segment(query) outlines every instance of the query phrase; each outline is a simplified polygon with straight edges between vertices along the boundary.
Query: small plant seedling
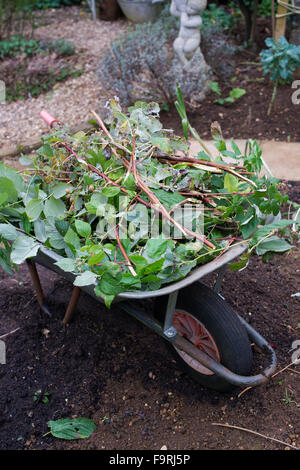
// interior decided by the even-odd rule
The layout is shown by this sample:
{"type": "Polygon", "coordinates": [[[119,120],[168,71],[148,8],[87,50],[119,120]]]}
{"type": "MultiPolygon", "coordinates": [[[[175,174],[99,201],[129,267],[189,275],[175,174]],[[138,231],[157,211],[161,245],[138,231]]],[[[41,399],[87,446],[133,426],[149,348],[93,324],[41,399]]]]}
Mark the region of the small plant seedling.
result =
{"type": "Polygon", "coordinates": [[[231,104],[244,95],[245,95],[246,91],[243,89],[239,88],[235,88],[230,91],[229,96],[225,98],[221,98],[222,94],[218,82],[210,82],[209,85],[212,91],[216,93],[216,94],[221,97],[213,101],[216,103],[222,105],[227,104],[231,104]]]}
{"type": "Polygon", "coordinates": [[[162,110],[167,111],[167,113],[170,109],[170,107],[168,103],[166,102],[162,103],[161,106],[162,110]]]}
{"type": "Polygon", "coordinates": [[[264,49],[260,54],[262,65],[264,75],[268,75],[273,83],[273,91],[267,114],[269,117],[276,98],[278,85],[292,82],[293,78],[293,74],[296,69],[300,67],[300,47],[293,44],[289,44],[285,37],[280,37],[277,42],[272,38],[267,38],[265,42],[268,49],[264,49]]]}
{"type": "Polygon", "coordinates": [[[175,102],[175,106],[179,115],[181,119],[183,131],[185,139],[188,139],[189,132],[191,134],[194,139],[198,141],[204,150],[208,155],[212,155],[211,154],[209,150],[205,145],[203,141],[197,132],[191,125],[188,119],[185,105],[181,89],[178,83],[176,85],[176,93],[177,101],[175,102]]]}
{"type": "Polygon", "coordinates": [[[33,399],[35,403],[41,402],[45,404],[48,404],[50,400],[51,396],[51,393],[49,392],[44,392],[40,389],[35,392],[34,397],[33,399]]]}
{"type": "Polygon", "coordinates": [[[289,396],[289,392],[288,388],[285,388],[285,396],[282,400],[285,405],[289,405],[294,403],[296,405],[297,409],[300,405],[294,400],[289,396]]]}

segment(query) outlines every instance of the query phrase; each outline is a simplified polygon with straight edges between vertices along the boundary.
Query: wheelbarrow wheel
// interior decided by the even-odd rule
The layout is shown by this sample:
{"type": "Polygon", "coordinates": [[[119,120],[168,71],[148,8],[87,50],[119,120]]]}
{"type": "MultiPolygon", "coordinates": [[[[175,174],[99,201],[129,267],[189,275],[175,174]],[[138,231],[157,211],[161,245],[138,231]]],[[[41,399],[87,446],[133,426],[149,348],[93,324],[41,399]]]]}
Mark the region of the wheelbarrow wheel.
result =
{"type": "MultiPolygon", "coordinates": [[[[190,341],[198,348],[235,373],[241,375],[249,375],[252,364],[252,348],[246,330],[233,310],[220,296],[207,286],[198,282],[180,291],[178,297],[173,320],[173,326],[176,327],[178,333],[190,341]]],[[[220,391],[230,391],[234,386],[218,376],[187,354],[166,341],[167,345],[179,366],[203,386],[220,391]]],[[[164,320],[168,298],[167,296],[162,298],[157,297],[155,308],[155,315],[160,321],[164,320]]]]}

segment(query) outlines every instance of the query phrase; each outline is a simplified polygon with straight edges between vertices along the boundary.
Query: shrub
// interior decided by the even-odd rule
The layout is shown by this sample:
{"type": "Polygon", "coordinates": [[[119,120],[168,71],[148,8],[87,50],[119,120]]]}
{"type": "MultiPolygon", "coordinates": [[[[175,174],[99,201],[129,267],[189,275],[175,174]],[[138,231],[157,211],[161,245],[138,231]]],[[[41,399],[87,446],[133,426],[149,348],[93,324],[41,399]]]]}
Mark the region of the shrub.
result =
{"type": "Polygon", "coordinates": [[[28,39],[24,37],[20,36],[11,36],[11,37],[0,42],[0,58],[9,57],[14,57],[20,55],[30,56],[34,54],[43,53],[55,52],[57,56],[72,56],[75,52],[75,48],[74,43],[70,41],[63,38],[58,40],[53,41],[49,43],[43,42],[38,42],[33,39],[28,39]]]}
{"type": "Polygon", "coordinates": [[[163,15],[153,24],[148,24],[138,25],[129,32],[120,36],[117,40],[113,42],[105,55],[100,61],[98,72],[101,82],[116,92],[123,103],[128,105],[139,99],[149,99],[161,102],[170,102],[171,98],[170,91],[170,78],[168,74],[171,66],[172,57],[171,50],[171,45],[177,34],[177,20],[170,15],[163,15]]]}
{"type": "Polygon", "coordinates": [[[273,38],[267,38],[265,42],[268,49],[264,49],[260,54],[262,63],[263,73],[270,76],[270,78],[274,85],[273,92],[267,115],[270,115],[273,103],[275,102],[277,92],[278,84],[290,83],[293,79],[293,74],[296,69],[300,67],[300,47],[289,43],[284,37],[280,37],[277,43],[273,38]]]}
{"type": "Polygon", "coordinates": [[[35,5],[34,7],[38,9],[57,8],[63,7],[64,6],[68,6],[77,5],[82,3],[82,0],[37,0],[35,5]]]}
{"type": "Polygon", "coordinates": [[[213,25],[218,24],[222,29],[227,30],[231,29],[234,25],[235,21],[234,17],[223,8],[218,6],[214,3],[210,3],[207,8],[202,14],[202,18],[204,27],[213,25]]]}
{"type": "Polygon", "coordinates": [[[0,42],[0,57],[3,58],[7,56],[30,55],[41,52],[42,50],[38,42],[33,39],[29,40],[23,37],[19,36],[13,36],[9,38],[11,39],[6,39],[0,42]]]}
{"type": "Polygon", "coordinates": [[[52,42],[48,45],[49,50],[54,52],[59,56],[70,56],[74,54],[75,52],[75,47],[73,42],[69,40],[62,38],[63,39],[59,39],[52,42]]]}
{"type": "MultiPolygon", "coordinates": [[[[157,21],[153,24],[138,25],[129,32],[123,35],[113,42],[105,55],[99,63],[98,74],[102,84],[116,94],[124,104],[129,105],[138,100],[152,100],[161,103],[173,103],[176,93],[175,79],[180,81],[184,96],[189,102],[192,95],[200,94],[204,84],[204,78],[201,73],[194,75],[186,73],[180,76],[171,69],[174,56],[173,43],[178,34],[179,28],[179,23],[177,19],[169,14],[169,9],[167,5],[157,21]]],[[[234,64],[233,57],[235,50],[228,41],[217,20],[216,23],[202,28],[202,41],[201,46],[207,61],[214,69],[217,65],[218,76],[227,77],[231,75],[234,64]]]]}

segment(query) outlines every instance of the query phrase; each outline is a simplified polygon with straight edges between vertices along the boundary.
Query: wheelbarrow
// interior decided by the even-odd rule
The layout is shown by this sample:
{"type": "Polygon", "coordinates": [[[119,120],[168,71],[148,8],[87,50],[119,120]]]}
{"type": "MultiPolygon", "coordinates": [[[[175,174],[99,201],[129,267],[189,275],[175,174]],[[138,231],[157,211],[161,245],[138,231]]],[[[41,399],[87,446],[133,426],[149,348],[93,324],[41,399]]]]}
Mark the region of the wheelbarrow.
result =
{"type": "MultiPolygon", "coordinates": [[[[262,336],[230,307],[219,293],[227,265],[242,254],[247,248],[246,243],[234,246],[210,262],[194,268],[185,278],[157,290],[149,291],[126,292],[118,295],[114,301],[123,310],[163,338],[179,366],[203,386],[220,391],[230,390],[233,386],[250,387],[265,383],[275,370],[277,362],[274,350],[262,336]],[[251,342],[267,357],[268,364],[264,370],[256,375],[250,375],[253,357],[251,342]],[[200,282],[202,277],[217,271],[217,278],[213,289],[200,282]],[[144,301],[151,298],[155,299],[152,314],[148,313],[144,308],[138,308],[136,301],[144,301]]],[[[51,314],[46,304],[37,270],[36,263],[55,272],[71,282],[75,280],[75,275],[64,271],[55,264],[62,256],[41,245],[36,257],[26,260],[41,309],[47,314],[51,314]]],[[[79,287],[74,287],[63,321],[66,325],[72,318],[81,290],[103,303],[102,299],[94,294],[94,285],[79,287]]],[[[51,126],[57,121],[44,111],[41,116],[51,126]]]]}

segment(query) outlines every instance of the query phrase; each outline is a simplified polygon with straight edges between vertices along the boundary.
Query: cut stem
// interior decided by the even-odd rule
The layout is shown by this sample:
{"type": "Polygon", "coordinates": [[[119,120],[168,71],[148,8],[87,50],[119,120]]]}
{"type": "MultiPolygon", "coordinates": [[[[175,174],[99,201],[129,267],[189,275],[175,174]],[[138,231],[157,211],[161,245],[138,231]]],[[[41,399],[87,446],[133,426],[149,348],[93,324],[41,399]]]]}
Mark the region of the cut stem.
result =
{"type": "Polygon", "coordinates": [[[272,109],[274,103],[276,98],[278,85],[278,80],[276,80],[274,86],[272,95],[268,110],[267,115],[270,116],[272,109]]]}
{"type": "Polygon", "coordinates": [[[294,449],[295,450],[300,450],[299,448],[292,445],[283,441],[267,436],[255,431],[245,428],[240,427],[238,426],[220,423],[212,423],[213,426],[220,426],[224,427],[238,430],[250,433],[258,436],[276,442],[294,449]]]}
{"type": "Polygon", "coordinates": [[[137,275],[127,254],[120,240],[118,228],[115,228],[115,234],[117,243],[124,258],[126,260],[128,264],[128,268],[133,276],[136,277],[137,275]]]}

